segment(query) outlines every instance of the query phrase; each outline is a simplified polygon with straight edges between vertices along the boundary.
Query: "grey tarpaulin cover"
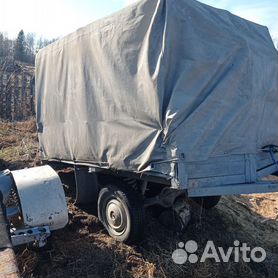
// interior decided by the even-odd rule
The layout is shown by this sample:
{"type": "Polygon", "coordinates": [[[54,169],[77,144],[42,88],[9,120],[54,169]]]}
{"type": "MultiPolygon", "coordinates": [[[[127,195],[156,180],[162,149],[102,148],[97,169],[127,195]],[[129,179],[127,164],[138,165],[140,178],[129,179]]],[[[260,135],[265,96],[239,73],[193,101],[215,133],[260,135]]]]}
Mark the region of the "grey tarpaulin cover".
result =
{"type": "Polygon", "coordinates": [[[156,165],[165,163],[165,173],[170,175],[170,162],[181,157],[186,161],[203,161],[215,156],[239,154],[254,154],[264,145],[278,143],[277,120],[277,54],[267,28],[245,20],[226,11],[213,8],[193,0],[142,0],[111,16],[95,22],[71,34],[41,50],[36,57],[36,90],[37,116],[40,144],[44,158],[80,162],[87,162],[109,168],[141,172],[154,169],[156,165]]]}

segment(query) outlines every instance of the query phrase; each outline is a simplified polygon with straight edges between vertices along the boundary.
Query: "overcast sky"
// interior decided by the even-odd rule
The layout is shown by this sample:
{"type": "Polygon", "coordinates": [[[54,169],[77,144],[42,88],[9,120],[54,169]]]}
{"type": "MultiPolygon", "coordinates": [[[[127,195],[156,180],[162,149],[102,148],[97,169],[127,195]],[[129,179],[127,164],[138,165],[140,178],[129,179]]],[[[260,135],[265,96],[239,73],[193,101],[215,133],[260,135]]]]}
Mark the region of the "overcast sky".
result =
{"type": "MultiPolygon", "coordinates": [[[[24,29],[25,33],[30,32],[36,33],[38,38],[41,36],[49,39],[63,36],[95,20],[110,14],[136,1],[134,0],[0,0],[0,31],[8,33],[10,37],[15,38],[20,29],[24,29]]],[[[273,38],[278,42],[278,0],[200,0],[200,1],[215,7],[226,9],[233,13],[250,20],[268,27],[273,38]]]]}

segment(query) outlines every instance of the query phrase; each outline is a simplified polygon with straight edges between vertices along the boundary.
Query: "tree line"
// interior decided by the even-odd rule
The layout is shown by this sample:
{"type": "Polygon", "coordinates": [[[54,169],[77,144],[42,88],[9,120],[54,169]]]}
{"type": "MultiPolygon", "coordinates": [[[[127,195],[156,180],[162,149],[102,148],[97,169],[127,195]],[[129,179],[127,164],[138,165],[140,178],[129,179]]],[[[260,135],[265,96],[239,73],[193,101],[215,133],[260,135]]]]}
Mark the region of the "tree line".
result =
{"type": "Polygon", "coordinates": [[[35,55],[39,49],[40,49],[55,41],[57,39],[47,40],[49,39],[40,38],[36,41],[36,35],[33,33],[29,33],[25,34],[22,29],[18,34],[17,38],[13,40],[9,38],[5,33],[0,32],[0,58],[4,59],[7,58],[27,63],[34,64],[35,60],[35,55]]]}

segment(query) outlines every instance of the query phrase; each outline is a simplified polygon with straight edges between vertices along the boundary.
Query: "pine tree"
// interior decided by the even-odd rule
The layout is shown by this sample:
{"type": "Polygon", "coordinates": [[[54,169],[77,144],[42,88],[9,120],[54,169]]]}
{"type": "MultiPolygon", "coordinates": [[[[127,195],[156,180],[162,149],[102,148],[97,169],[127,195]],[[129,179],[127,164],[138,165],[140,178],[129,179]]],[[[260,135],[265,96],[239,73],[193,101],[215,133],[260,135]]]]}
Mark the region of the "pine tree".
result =
{"type": "Polygon", "coordinates": [[[25,35],[23,30],[22,29],[19,33],[15,43],[14,54],[15,61],[16,60],[23,61],[25,61],[27,52],[26,45],[26,40],[25,35]]]}

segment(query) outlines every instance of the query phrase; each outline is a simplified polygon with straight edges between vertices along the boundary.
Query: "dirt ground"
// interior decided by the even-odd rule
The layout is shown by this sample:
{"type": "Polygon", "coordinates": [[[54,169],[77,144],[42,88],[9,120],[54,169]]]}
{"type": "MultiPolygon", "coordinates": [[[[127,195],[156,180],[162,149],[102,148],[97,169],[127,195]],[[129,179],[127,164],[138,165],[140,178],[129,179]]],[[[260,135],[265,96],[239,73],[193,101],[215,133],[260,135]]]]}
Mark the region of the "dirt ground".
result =
{"type": "MultiPolygon", "coordinates": [[[[145,237],[142,243],[136,246],[129,246],[117,242],[110,238],[98,220],[92,213],[92,207],[75,207],[74,202],[74,185],[73,172],[60,174],[65,187],[69,211],[69,222],[65,229],[53,232],[50,244],[44,250],[32,250],[24,246],[17,248],[16,252],[20,270],[23,277],[84,277],[88,278],[121,277],[173,277],[177,278],[188,277],[204,278],[211,277],[250,277],[254,278],[267,277],[271,278],[278,277],[278,194],[259,194],[223,197],[218,205],[210,211],[201,210],[198,206],[193,206],[193,215],[191,223],[182,235],[169,228],[162,226],[154,215],[152,211],[147,211],[145,231],[145,237]],[[217,263],[212,259],[192,264],[188,262],[181,265],[175,264],[172,259],[172,252],[178,248],[178,242],[186,242],[194,239],[198,244],[197,256],[201,255],[208,240],[212,240],[217,247],[222,246],[226,251],[229,246],[233,247],[235,239],[253,248],[259,246],[265,248],[267,256],[264,262],[258,263],[253,262],[245,263],[241,258],[239,262],[217,263]]],[[[35,124],[33,120],[21,123],[0,123],[0,170],[7,168],[12,170],[41,164],[37,155],[38,148],[35,124]]]]}

